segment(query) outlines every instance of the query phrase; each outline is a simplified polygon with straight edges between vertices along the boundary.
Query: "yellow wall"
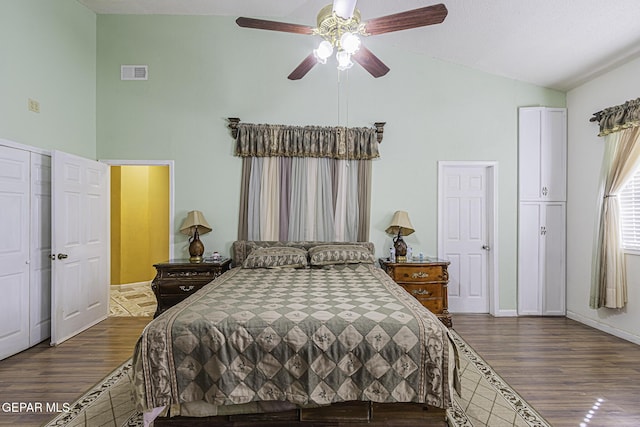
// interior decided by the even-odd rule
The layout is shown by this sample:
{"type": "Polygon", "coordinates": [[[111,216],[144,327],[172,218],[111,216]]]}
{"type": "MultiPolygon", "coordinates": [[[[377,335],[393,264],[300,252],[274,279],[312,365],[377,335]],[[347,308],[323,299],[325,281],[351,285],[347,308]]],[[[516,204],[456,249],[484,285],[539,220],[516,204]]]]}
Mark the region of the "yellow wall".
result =
{"type": "Polygon", "coordinates": [[[169,166],[136,166],[112,166],[111,171],[111,284],[120,284],[133,283],[151,280],[155,275],[153,264],[169,260],[169,166]]]}

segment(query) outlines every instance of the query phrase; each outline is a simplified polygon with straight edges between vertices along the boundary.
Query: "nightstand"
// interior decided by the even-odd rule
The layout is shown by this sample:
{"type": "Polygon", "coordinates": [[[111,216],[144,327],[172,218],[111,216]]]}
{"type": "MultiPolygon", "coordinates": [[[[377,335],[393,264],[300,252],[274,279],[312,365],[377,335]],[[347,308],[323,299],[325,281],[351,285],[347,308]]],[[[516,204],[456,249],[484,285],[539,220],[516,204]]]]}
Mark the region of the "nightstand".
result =
{"type": "Polygon", "coordinates": [[[447,291],[448,281],[448,273],[447,268],[450,262],[445,260],[441,260],[436,258],[427,258],[422,261],[392,262],[387,259],[380,258],[378,261],[380,265],[392,279],[414,297],[425,307],[438,316],[439,319],[448,327],[452,327],[452,319],[448,309],[448,295],[447,291]]]}
{"type": "Polygon", "coordinates": [[[185,299],[222,274],[230,269],[231,262],[231,258],[224,258],[218,262],[208,261],[197,263],[192,263],[187,260],[172,260],[165,263],[154,264],[157,274],[153,281],[151,286],[157,300],[157,309],[154,315],[156,317],[169,308],[185,299]]]}

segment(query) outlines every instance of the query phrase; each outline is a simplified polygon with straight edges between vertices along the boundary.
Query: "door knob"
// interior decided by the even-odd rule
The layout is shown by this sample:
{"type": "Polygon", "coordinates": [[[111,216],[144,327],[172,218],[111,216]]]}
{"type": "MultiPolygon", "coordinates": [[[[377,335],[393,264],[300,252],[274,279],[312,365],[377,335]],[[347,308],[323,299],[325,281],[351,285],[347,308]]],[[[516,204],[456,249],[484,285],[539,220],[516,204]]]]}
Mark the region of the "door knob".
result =
{"type": "Polygon", "coordinates": [[[490,247],[487,245],[483,245],[482,248],[484,250],[488,250],[486,251],[490,250],[490,247]]]}
{"type": "Polygon", "coordinates": [[[68,255],[67,254],[59,253],[57,256],[58,259],[60,260],[68,258],[68,255]]]}

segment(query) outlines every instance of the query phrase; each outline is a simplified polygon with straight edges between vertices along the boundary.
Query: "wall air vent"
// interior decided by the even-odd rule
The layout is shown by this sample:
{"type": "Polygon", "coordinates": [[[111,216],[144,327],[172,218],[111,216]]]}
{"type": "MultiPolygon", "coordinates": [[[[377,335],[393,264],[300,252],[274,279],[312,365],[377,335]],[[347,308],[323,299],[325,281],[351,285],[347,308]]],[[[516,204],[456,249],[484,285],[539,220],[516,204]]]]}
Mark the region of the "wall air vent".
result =
{"type": "Polygon", "coordinates": [[[121,65],[121,80],[148,80],[148,65],[121,65]]]}

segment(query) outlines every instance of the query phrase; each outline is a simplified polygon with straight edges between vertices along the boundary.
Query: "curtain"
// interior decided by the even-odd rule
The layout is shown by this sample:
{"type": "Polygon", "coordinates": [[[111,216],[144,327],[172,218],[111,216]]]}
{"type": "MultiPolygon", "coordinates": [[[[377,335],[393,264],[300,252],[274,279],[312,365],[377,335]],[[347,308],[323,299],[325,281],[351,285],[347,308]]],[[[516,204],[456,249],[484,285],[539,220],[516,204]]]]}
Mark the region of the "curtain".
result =
{"type": "Polygon", "coordinates": [[[618,194],[625,184],[632,176],[640,158],[640,128],[637,124],[633,125],[619,121],[624,116],[617,110],[601,119],[613,126],[601,128],[601,134],[605,128],[605,152],[601,169],[599,207],[599,214],[592,266],[592,279],[590,301],[590,307],[595,308],[605,307],[610,308],[623,308],[627,301],[626,267],[624,253],[621,247],[618,194]]]}
{"type": "Polygon", "coordinates": [[[593,118],[589,120],[599,122],[600,129],[599,136],[605,136],[609,134],[617,132],[621,130],[639,126],[640,124],[640,98],[628,101],[622,105],[611,107],[595,113],[593,118]]]}
{"type": "Polygon", "coordinates": [[[259,157],[251,158],[249,171],[243,170],[240,208],[238,238],[242,240],[351,241],[367,241],[369,236],[370,190],[371,167],[361,166],[362,161],[346,161],[322,158],[308,158],[259,157]]]}
{"type": "Polygon", "coordinates": [[[237,125],[237,131],[235,155],[241,157],[301,157],[330,158],[348,160],[368,160],[379,157],[376,130],[372,128],[346,128],[340,127],[292,126],[241,123],[237,125]]]}
{"type": "Polygon", "coordinates": [[[362,128],[295,127],[291,126],[239,124],[235,154],[243,158],[238,236],[242,240],[266,240],[367,241],[369,237],[371,185],[371,159],[379,157],[375,129],[362,128]]]}

